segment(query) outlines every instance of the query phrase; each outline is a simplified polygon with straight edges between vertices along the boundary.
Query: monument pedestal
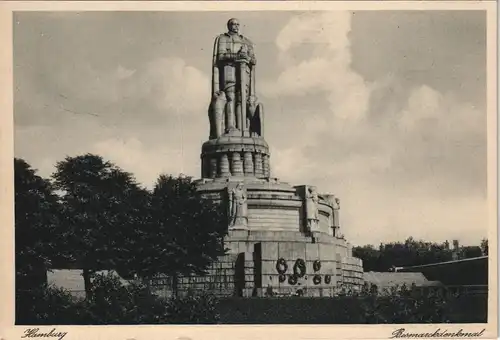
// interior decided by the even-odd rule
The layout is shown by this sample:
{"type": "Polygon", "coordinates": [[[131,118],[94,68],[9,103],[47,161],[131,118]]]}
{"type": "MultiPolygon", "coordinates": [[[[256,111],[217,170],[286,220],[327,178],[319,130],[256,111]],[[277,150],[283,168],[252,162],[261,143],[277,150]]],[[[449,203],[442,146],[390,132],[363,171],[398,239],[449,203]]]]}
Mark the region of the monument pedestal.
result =
{"type": "Polygon", "coordinates": [[[324,199],[323,195],[319,195],[318,209],[319,213],[318,230],[312,232],[307,229],[307,216],[304,208],[306,199],[303,195],[307,190],[306,186],[293,187],[276,179],[260,179],[245,176],[199,180],[198,185],[199,192],[213,200],[223,202],[228,188],[240,182],[244,184],[247,196],[247,214],[248,222],[247,229],[229,229],[224,243],[230,254],[246,258],[244,262],[252,262],[252,271],[247,267],[239,280],[234,280],[241,285],[235,287],[235,291],[252,291],[254,295],[261,295],[272,290],[274,295],[333,296],[342,287],[355,290],[360,289],[363,283],[362,274],[362,261],[353,257],[348,244],[344,239],[334,235],[334,215],[338,213],[332,201],[324,199]],[[293,269],[298,261],[304,261],[306,274],[297,276],[293,269]],[[287,270],[283,272],[276,270],[280,261],[286,264],[287,270]],[[315,267],[315,262],[320,264],[320,268],[315,267]]]}

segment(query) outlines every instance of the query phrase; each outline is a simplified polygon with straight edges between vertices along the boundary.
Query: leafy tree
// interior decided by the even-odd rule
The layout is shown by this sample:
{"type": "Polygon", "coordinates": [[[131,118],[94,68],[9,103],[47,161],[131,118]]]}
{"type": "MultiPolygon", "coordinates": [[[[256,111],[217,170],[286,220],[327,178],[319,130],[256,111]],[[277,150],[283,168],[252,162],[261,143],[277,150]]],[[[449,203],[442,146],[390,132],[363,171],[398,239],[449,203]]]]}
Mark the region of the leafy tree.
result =
{"type": "Polygon", "coordinates": [[[52,286],[43,285],[26,291],[21,294],[16,294],[16,302],[15,306],[16,314],[16,325],[42,325],[65,324],[84,324],[89,319],[87,316],[88,312],[83,306],[80,300],[72,296],[70,292],[63,289],[52,286]]]}
{"type": "Polygon", "coordinates": [[[392,267],[407,266],[413,266],[452,260],[452,252],[449,248],[449,244],[445,242],[441,244],[437,243],[426,242],[421,240],[418,241],[410,237],[403,242],[380,243],[378,250],[370,245],[353,248],[354,254],[363,260],[364,271],[389,271],[392,267]]]}
{"type": "Polygon", "coordinates": [[[87,296],[91,295],[91,276],[95,271],[105,269],[115,269],[124,265],[133,251],[136,234],[145,220],[142,205],[148,198],[147,191],[139,187],[132,175],[124,171],[115,165],[96,155],[87,154],[80,156],[67,158],[56,165],[56,171],[53,175],[55,182],[55,187],[62,192],[62,200],[64,208],[64,223],[71,232],[71,236],[66,240],[72,247],[73,260],[82,268],[87,296]]]}
{"type": "MultiPolygon", "coordinates": [[[[450,245],[448,241],[441,243],[434,243],[421,240],[416,240],[410,237],[403,242],[380,243],[378,250],[371,245],[367,245],[353,248],[353,252],[355,256],[363,260],[364,271],[377,271],[382,272],[391,270],[393,267],[406,266],[413,266],[443,262],[449,261],[453,260],[453,252],[455,251],[450,249],[450,245]]],[[[458,248],[458,258],[468,258],[480,256],[487,250],[487,240],[483,240],[480,246],[462,246],[458,248]]]]}
{"type": "Polygon", "coordinates": [[[482,246],[463,246],[462,248],[461,246],[460,252],[462,256],[462,258],[468,258],[479,257],[483,255],[483,253],[481,247],[482,246]]]}
{"type": "Polygon", "coordinates": [[[363,260],[363,268],[365,272],[372,271],[376,271],[379,265],[380,251],[376,249],[371,245],[365,245],[367,246],[357,247],[353,247],[353,254],[354,256],[363,260]]]}
{"type": "Polygon", "coordinates": [[[202,197],[196,190],[196,186],[191,177],[176,177],[161,175],[158,179],[152,194],[150,209],[150,232],[143,241],[148,248],[147,252],[148,256],[141,257],[141,262],[137,269],[142,268],[140,274],[149,278],[151,274],[163,274],[171,276],[175,295],[178,275],[204,274],[209,265],[221,255],[225,253],[223,239],[227,232],[228,222],[226,212],[222,206],[202,197]]]}
{"type": "Polygon", "coordinates": [[[59,262],[64,259],[67,251],[64,240],[66,232],[60,222],[61,207],[49,181],[37,175],[35,170],[26,162],[21,159],[14,159],[15,177],[14,181],[15,189],[15,253],[16,275],[16,289],[21,290],[33,289],[46,282],[46,270],[50,268],[54,262],[59,262]]]}

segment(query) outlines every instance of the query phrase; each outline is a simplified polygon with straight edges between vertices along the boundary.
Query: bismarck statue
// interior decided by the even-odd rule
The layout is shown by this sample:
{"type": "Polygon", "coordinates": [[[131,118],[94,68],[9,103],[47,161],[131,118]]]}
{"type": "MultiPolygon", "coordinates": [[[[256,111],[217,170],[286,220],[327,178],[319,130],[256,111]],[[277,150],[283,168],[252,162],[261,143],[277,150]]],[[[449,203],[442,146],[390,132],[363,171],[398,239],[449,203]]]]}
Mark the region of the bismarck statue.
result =
{"type": "Polygon", "coordinates": [[[205,282],[204,289],[216,289],[220,295],[263,296],[263,288],[267,287],[282,296],[293,292],[313,296],[333,296],[337,286],[361,287],[363,270],[361,260],[353,257],[351,251],[342,235],[339,220],[339,205],[334,194],[320,193],[317,187],[303,184],[294,186],[271,176],[271,154],[264,133],[264,110],[256,95],[256,69],[257,59],[252,41],[239,33],[239,21],[231,18],[227,23],[228,32],[215,36],[212,59],[212,86],[208,111],[210,127],[209,138],[203,142],[201,149],[201,178],[197,183],[197,193],[224,206],[228,218],[227,233],[223,243],[228,253],[215,262],[209,274],[210,278],[193,278],[184,288],[200,289],[200,282],[205,282]],[[298,267],[302,276],[297,276],[295,272],[298,267]]]}
{"type": "Polygon", "coordinates": [[[239,33],[239,23],[237,19],[231,18],[227,24],[228,32],[219,35],[215,40],[213,54],[212,89],[212,101],[209,107],[210,133],[210,139],[215,139],[225,134],[244,136],[262,136],[263,126],[263,107],[257,100],[255,93],[255,72],[256,60],[253,43],[247,38],[239,33]]]}

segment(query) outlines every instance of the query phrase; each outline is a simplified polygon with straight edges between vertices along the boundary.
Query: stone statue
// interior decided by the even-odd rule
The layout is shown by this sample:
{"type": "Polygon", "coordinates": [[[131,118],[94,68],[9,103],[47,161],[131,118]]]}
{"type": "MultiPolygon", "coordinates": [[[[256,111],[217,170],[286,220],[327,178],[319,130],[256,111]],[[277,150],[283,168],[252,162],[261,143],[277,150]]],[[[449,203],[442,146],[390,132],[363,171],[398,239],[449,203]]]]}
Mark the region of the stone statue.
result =
{"type": "MultiPolygon", "coordinates": [[[[229,20],[227,24],[228,32],[221,34],[214,41],[213,61],[212,84],[212,96],[221,91],[225,92],[226,100],[224,111],[224,133],[229,133],[244,136],[251,136],[248,110],[249,110],[248,98],[253,97],[255,101],[255,69],[256,61],[253,44],[250,40],[239,33],[239,24],[238,20],[233,18],[229,20]]],[[[253,104],[255,108],[250,114],[253,118],[256,112],[259,112],[258,116],[262,122],[263,108],[258,108],[258,104],[253,104]]],[[[262,123],[257,126],[261,127],[262,123]]]]}
{"type": "Polygon", "coordinates": [[[241,227],[246,228],[248,220],[247,217],[247,194],[244,185],[240,182],[237,186],[230,191],[229,196],[229,215],[230,217],[229,228],[234,228],[241,227]]]}
{"type": "Polygon", "coordinates": [[[306,189],[306,209],[307,223],[309,231],[314,231],[318,230],[319,224],[319,197],[317,193],[316,188],[311,186],[306,189]]]}
{"type": "Polygon", "coordinates": [[[329,222],[332,236],[335,236],[336,234],[337,222],[336,224],[338,214],[336,201],[337,199],[334,195],[328,194],[323,194],[325,195],[321,195],[321,196],[328,204],[332,209],[330,216],[329,222]]]}
{"type": "Polygon", "coordinates": [[[250,136],[253,137],[259,136],[263,136],[264,109],[262,104],[257,102],[256,96],[249,96],[247,103],[248,108],[247,109],[247,125],[250,132],[250,136]]]}
{"type": "Polygon", "coordinates": [[[224,128],[224,123],[225,121],[224,117],[224,113],[226,102],[226,94],[222,91],[218,91],[214,93],[209,109],[210,133],[210,139],[214,139],[219,137],[222,135],[224,128]]]}

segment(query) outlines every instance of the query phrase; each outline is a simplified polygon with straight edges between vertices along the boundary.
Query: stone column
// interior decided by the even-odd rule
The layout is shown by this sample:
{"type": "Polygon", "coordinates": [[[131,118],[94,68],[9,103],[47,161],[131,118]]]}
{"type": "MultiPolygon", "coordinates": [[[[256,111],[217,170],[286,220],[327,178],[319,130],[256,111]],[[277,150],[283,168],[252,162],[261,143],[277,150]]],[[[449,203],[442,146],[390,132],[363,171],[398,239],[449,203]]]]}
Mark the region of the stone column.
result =
{"type": "Polygon", "coordinates": [[[263,170],[262,166],[263,164],[262,159],[262,155],[259,153],[255,153],[254,166],[254,170],[255,176],[260,177],[264,176],[263,175],[263,170]]]}
{"type": "Polygon", "coordinates": [[[243,175],[243,166],[240,153],[238,152],[234,152],[232,155],[232,175],[236,176],[240,176],[243,175]]]}
{"type": "Polygon", "coordinates": [[[250,176],[254,174],[254,167],[252,153],[247,151],[247,152],[244,153],[244,171],[245,175],[250,175],[250,176]]]}
{"type": "Polygon", "coordinates": [[[217,160],[216,156],[211,156],[209,165],[210,169],[209,174],[210,172],[210,177],[213,178],[217,177],[218,168],[217,165],[217,160]]]}
{"type": "Polygon", "coordinates": [[[224,154],[221,155],[220,162],[220,175],[224,177],[226,176],[230,176],[230,170],[229,166],[228,155],[224,153],[224,154]]]}
{"type": "Polygon", "coordinates": [[[270,168],[269,159],[269,155],[264,155],[262,156],[263,166],[263,171],[264,177],[269,178],[270,176],[270,168]]]}

